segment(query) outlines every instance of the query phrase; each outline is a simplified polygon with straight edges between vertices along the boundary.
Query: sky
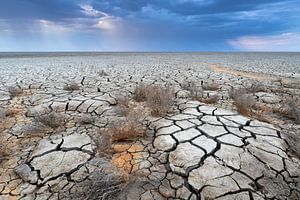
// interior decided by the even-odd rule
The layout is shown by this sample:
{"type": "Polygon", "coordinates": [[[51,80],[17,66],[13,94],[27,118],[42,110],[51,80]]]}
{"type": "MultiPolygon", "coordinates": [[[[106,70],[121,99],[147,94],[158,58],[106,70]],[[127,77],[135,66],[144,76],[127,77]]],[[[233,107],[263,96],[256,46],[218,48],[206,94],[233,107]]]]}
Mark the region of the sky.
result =
{"type": "Polygon", "coordinates": [[[0,51],[300,51],[300,0],[0,0],[0,51]]]}

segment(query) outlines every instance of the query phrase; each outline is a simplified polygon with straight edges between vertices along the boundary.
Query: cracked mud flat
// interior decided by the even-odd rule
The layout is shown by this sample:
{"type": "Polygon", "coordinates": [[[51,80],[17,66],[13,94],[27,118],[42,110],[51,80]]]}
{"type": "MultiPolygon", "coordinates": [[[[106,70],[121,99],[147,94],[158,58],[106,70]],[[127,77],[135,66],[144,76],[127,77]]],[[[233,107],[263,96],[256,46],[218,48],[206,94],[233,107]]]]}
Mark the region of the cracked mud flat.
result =
{"type": "MultiPolygon", "coordinates": [[[[253,81],[250,77],[236,76],[231,73],[213,71],[210,64],[206,60],[182,56],[158,55],[125,55],[85,57],[39,57],[31,61],[32,58],[20,58],[15,60],[3,59],[2,63],[12,63],[13,69],[3,67],[0,77],[0,108],[10,108],[16,111],[16,115],[1,119],[1,141],[10,154],[0,165],[0,199],[38,199],[140,199],[144,200],[161,199],[300,199],[300,160],[289,152],[282,128],[271,124],[242,116],[234,111],[230,106],[227,92],[231,87],[247,85],[253,81]],[[146,117],[142,122],[147,128],[146,137],[133,141],[113,144],[114,153],[110,158],[99,156],[95,139],[99,136],[99,130],[108,128],[113,121],[123,120],[123,117],[117,114],[117,96],[132,94],[137,84],[142,81],[149,84],[172,85],[176,93],[174,112],[162,118],[146,117]],[[186,81],[197,81],[210,79],[217,81],[221,86],[217,92],[221,97],[216,105],[209,105],[188,99],[187,91],[182,89],[181,84],[186,81]],[[55,130],[48,127],[38,126],[34,120],[36,116],[42,116],[51,111],[64,115],[63,125],[55,130]],[[23,88],[23,94],[11,99],[6,89],[12,85],[17,85],[23,88]],[[63,89],[64,85],[75,81],[81,88],[71,92],[63,89]],[[93,117],[94,121],[90,124],[80,124],[77,118],[82,115],[93,117]],[[92,197],[99,190],[107,195],[100,198],[92,197]],[[105,183],[111,179],[116,180],[116,185],[109,185],[105,183]],[[100,70],[105,70],[108,76],[97,75],[100,70]],[[121,180],[125,180],[128,184],[121,186],[121,180]],[[117,194],[108,191],[117,189],[117,194]]],[[[256,94],[265,101],[276,103],[276,96],[266,93],[256,94]]],[[[217,91],[206,91],[211,94],[217,91]]]]}

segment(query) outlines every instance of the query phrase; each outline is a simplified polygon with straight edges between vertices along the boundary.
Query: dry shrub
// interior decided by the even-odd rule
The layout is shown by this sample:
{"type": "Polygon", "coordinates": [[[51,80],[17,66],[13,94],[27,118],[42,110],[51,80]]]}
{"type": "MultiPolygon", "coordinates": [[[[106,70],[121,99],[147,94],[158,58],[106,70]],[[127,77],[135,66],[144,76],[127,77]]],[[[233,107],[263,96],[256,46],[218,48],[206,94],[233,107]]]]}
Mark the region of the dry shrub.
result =
{"type": "Polygon", "coordinates": [[[114,142],[131,141],[144,136],[145,135],[145,131],[141,126],[139,121],[142,119],[143,119],[143,115],[142,111],[136,111],[134,110],[128,114],[125,121],[121,123],[114,124],[112,128],[110,128],[109,132],[111,137],[111,141],[114,142]]]}
{"type": "Polygon", "coordinates": [[[94,135],[93,139],[95,143],[97,148],[97,152],[98,154],[103,156],[104,155],[110,154],[112,152],[111,147],[111,143],[112,143],[110,134],[109,134],[108,130],[104,129],[101,129],[99,133],[99,137],[95,137],[94,135]]]}
{"type": "Polygon", "coordinates": [[[81,124],[81,125],[92,124],[95,122],[95,118],[92,116],[88,114],[81,114],[75,117],[75,122],[81,124]]]}
{"type": "Polygon", "coordinates": [[[96,73],[100,76],[108,76],[108,72],[107,74],[104,70],[101,70],[96,73]]]}
{"type": "Polygon", "coordinates": [[[300,139],[299,130],[298,130],[295,128],[289,128],[285,130],[284,130],[283,134],[286,141],[288,145],[288,148],[289,152],[299,158],[300,158],[300,139]]]}
{"type": "Polygon", "coordinates": [[[130,110],[129,106],[130,100],[128,96],[119,96],[116,98],[117,104],[116,113],[122,116],[127,116],[129,114],[130,110]]]}
{"type": "Polygon", "coordinates": [[[44,115],[38,116],[35,117],[36,122],[37,122],[43,125],[44,126],[49,127],[53,129],[56,129],[63,125],[65,122],[65,118],[63,114],[59,114],[53,111],[49,113],[44,115]]]}
{"type": "Polygon", "coordinates": [[[237,111],[241,114],[246,116],[250,116],[252,112],[252,110],[255,104],[255,101],[251,95],[247,93],[245,89],[239,88],[241,89],[233,89],[229,92],[229,96],[234,100],[234,103],[237,109],[237,111]]]}
{"type": "Polygon", "coordinates": [[[190,95],[193,100],[196,100],[203,97],[203,91],[201,87],[197,87],[196,83],[194,82],[190,82],[182,84],[182,88],[190,92],[190,95]]]}
{"type": "Polygon", "coordinates": [[[300,124],[300,98],[298,97],[291,97],[283,99],[283,102],[280,108],[275,110],[274,111],[285,117],[287,117],[293,120],[296,124],[300,124]]]}
{"type": "Polygon", "coordinates": [[[23,93],[23,91],[20,87],[14,86],[10,86],[9,88],[8,86],[8,91],[9,93],[11,98],[13,98],[19,96],[23,93]]]}
{"type": "Polygon", "coordinates": [[[174,102],[174,90],[169,87],[153,86],[149,86],[148,89],[148,91],[146,95],[147,106],[149,107],[151,111],[151,115],[155,117],[162,117],[164,116],[170,111],[172,106],[174,102]]]}
{"type": "Polygon", "coordinates": [[[133,95],[133,99],[138,102],[141,102],[146,101],[147,94],[149,87],[142,83],[141,83],[137,85],[134,91],[133,95]]]}
{"type": "Polygon", "coordinates": [[[67,84],[62,88],[67,91],[71,91],[80,90],[80,87],[77,83],[73,82],[74,83],[67,84]]]}
{"type": "Polygon", "coordinates": [[[209,95],[208,93],[208,96],[204,98],[205,97],[203,97],[199,99],[198,100],[198,101],[208,104],[213,104],[218,102],[219,98],[219,96],[215,94],[216,95],[209,95]]]}
{"type": "Polygon", "coordinates": [[[214,91],[218,90],[220,86],[219,85],[218,83],[213,80],[208,82],[203,83],[202,87],[204,91],[205,90],[209,90],[214,91]]]}
{"type": "Polygon", "coordinates": [[[5,160],[7,159],[9,155],[9,151],[5,145],[4,145],[5,143],[1,137],[0,139],[0,164],[5,160]]]}
{"type": "Polygon", "coordinates": [[[245,89],[250,93],[254,94],[258,92],[267,92],[267,88],[266,87],[263,83],[259,82],[254,82],[256,83],[251,83],[253,84],[249,87],[245,89]]]}

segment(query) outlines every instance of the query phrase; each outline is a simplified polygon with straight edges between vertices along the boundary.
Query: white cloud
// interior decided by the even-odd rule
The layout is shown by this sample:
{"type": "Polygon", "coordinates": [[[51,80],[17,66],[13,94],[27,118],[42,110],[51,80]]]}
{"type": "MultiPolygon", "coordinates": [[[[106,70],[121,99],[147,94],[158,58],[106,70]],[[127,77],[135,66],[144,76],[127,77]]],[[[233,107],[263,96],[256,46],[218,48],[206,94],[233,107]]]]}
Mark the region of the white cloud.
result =
{"type": "Polygon", "coordinates": [[[112,30],[116,29],[120,26],[121,22],[121,19],[117,17],[111,16],[107,16],[99,18],[98,22],[93,26],[96,28],[98,28],[104,30],[112,30]]]}
{"type": "Polygon", "coordinates": [[[41,20],[36,20],[36,24],[37,23],[39,27],[41,32],[46,33],[58,33],[56,34],[66,33],[72,31],[72,28],[58,23],[53,22],[48,20],[40,19],[41,20]]]}
{"type": "Polygon", "coordinates": [[[239,50],[254,51],[300,51],[300,33],[284,33],[279,35],[257,36],[244,36],[234,39],[233,39],[226,41],[234,48],[239,50]]]}
{"type": "Polygon", "coordinates": [[[93,6],[89,5],[80,5],[81,9],[82,9],[81,12],[89,16],[96,17],[107,17],[108,15],[107,13],[94,9],[93,6]]]}

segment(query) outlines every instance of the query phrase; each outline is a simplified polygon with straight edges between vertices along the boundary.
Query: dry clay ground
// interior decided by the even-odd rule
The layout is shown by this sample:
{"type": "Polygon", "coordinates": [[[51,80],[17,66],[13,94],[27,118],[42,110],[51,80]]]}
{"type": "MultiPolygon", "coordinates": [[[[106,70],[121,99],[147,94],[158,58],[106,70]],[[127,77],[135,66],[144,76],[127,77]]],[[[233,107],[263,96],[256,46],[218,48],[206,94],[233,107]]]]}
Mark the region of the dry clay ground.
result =
{"type": "Polygon", "coordinates": [[[300,199],[300,162],[297,153],[297,144],[292,146],[293,140],[288,140],[287,134],[299,134],[299,126],[292,124],[298,119],[294,116],[280,116],[269,111],[272,107],[280,106],[285,98],[299,95],[299,89],[292,83],[296,80],[265,78],[259,80],[263,87],[251,92],[256,102],[256,110],[250,113],[248,118],[237,113],[229,94],[231,88],[248,88],[254,83],[258,84],[255,76],[243,76],[239,72],[225,69],[205,63],[194,63],[184,67],[180,64],[170,66],[166,65],[140,66],[129,68],[119,66],[107,67],[104,72],[92,67],[89,71],[73,71],[63,75],[55,72],[36,72],[30,75],[18,74],[19,78],[13,77],[1,77],[1,127],[0,199],[39,199],[139,199],[143,200],[178,199],[300,199]],[[175,94],[174,103],[166,116],[152,117],[146,102],[136,102],[132,97],[136,86],[142,82],[148,85],[158,85],[162,87],[171,87],[175,94]],[[134,127],[120,129],[128,134],[137,127],[145,133],[140,135],[133,134],[132,138],[124,136],[117,139],[113,136],[115,132],[120,132],[119,126],[129,122],[134,123],[134,127]],[[125,115],[120,107],[120,95],[129,96],[130,100],[128,110],[134,115],[125,115]],[[193,84],[203,88],[200,99],[192,95],[193,91],[187,85],[193,84]],[[212,102],[204,100],[216,94],[218,99],[212,102]],[[13,81],[18,90],[10,88],[10,94],[7,89],[13,81]],[[64,86],[73,83],[73,89],[64,86]],[[208,87],[213,83],[214,87],[208,87]],[[215,103],[210,105],[204,103],[215,103]]]}

